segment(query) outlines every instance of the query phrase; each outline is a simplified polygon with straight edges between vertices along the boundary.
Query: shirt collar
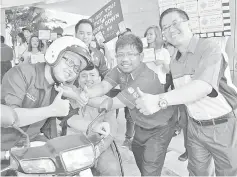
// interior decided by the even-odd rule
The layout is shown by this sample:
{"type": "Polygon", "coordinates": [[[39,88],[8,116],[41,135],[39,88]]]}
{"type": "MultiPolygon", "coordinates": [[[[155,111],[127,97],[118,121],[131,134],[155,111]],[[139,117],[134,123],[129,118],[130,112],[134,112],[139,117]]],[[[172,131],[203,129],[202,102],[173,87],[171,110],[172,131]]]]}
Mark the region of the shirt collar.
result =
{"type": "Polygon", "coordinates": [[[143,71],[144,71],[146,65],[144,64],[146,63],[141,62],[140,64],[135,70],[130,73],[131,76],[134,81],[142,72],[143,71]]]}
{"type": "Polygon", "coordinates": [[[36,74],[36,76],[35,87],[39,89],[44,89],[46,85],[47,87],[50,86],[45,77],[45,69],[46,63],[37,63],[39,64],[35,64],[36,74]]]}
{"type": "Polygon", "coordinates": [[[193,36],[190,41],[187,51],[188,52],[190,52],[194,54],[196,48],[199,40],[199,37],[197,36],[193,36]]]}
{"type": "MultiPolygon", "coordinates": [[[[186,54],[190,53],[194,54],[199,40],[199,37],[197,36],[193,36],[190,41],[187,49],[186,54]]],[[[179,51],[177,51],[176,54],[176,60],[180,62],[185,62],[187,57],[186,55],[184,56],[183,57],[179,51]],[[178,56],[178,60],[177,58],[178,56]]]]}

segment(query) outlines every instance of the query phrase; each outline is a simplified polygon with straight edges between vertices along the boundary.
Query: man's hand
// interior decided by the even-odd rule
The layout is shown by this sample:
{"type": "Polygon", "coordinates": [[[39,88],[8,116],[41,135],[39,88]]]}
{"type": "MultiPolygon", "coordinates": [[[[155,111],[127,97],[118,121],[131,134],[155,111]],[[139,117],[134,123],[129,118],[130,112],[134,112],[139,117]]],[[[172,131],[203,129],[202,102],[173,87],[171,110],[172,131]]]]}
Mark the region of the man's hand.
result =
{"type": "Polygon", "coordinates": [[[50,104],[50,108],[53,112],[53,115],[51,115],[56,117],[59,116],[59,117],[66,116],[68,115],[70,107],[69,100],[64,100],[61,98],[63,94],[63,89],[60,89],[60,90],[58,94],[51,105],[50,104]]]}
{"type": "Polygon", "coordinates": [[[82,92],[80,93],[79,98],[78,96],[76,100],[81,106],[85,106],[88,102],[89,101],[88,90],[87,86],[84,86],[84,88],[82,92]]]}
{"type": "Polygon", "coordinates": [[[110,111],[113,105],[113,99],[109,97],[105,99],[104,99],[100,105],[99,109],[99,113],[101,113],[103,111],[110,111]]]}
{"type": "Polygon", "coordinates": [[[100,122],[102,123],[98,123],[94,128],[93,126],[92,131],[102,135],[105,137],[107,137],[110,133],[110,126],[108,122],[100,122]]]}
{"type": "Polygon", "coordinates": [[[17,126],[17,122],[18,124],[17,120],[18,120],[16,112],[11,107],[4,105],[1,104],[1,112],[2,110],[1,119],[1,127],[8,128],[6,127],[11,127],[13,124],[17,126]]]}
{"type": "Polygon", "coordinates": [[[138,95],[139,93],[139,98],[136,99],[135,104],[136,102],[136,107],[139,111],[145,115],[149,115],[153,114],[161,109],[160,108],[158,105],[159,101],[159,97],[158,95],[154,95],[145,93],[142,92],[138,86],[137,90],[138,95]]]}
{"type": "Polygon", "coordinates": [[[62,84],[58,86],[55,85],[55,90],[59,92],[60,92],[61,88],[63,91],[63,96],[67,98],[76,99],[78,92],[77,94],[75,86],[67,86],[62,84]]]}
{"type": "Polygon", "coordinates": [[[81,92],[77,91],[77,88],[74,86],[69,86],[62,85],[58,86],[55,86],[55,90],[59,92],[61,88],[62,90],[63,88],[63,96],[67,98],[73,99],[73,100],[77,101],[78,105],[81,107],[85,106],[88,103],[89,99],[87,92],[87,87],[85,86],[83,91],[81,92]]]}

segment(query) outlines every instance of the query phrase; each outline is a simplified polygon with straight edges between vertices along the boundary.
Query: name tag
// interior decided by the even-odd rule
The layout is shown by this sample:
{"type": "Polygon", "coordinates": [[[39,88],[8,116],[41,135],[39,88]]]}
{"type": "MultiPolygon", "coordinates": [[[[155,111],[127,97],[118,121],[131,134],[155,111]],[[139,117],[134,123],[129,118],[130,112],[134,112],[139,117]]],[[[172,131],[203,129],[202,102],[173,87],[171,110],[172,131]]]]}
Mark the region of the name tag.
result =
{"type": "Polygon", "coordinates": [[[26,94],[27,98],[28,98],[34,102],[36,101],[36,98],[32,95],[28,93],[26,94]]]}

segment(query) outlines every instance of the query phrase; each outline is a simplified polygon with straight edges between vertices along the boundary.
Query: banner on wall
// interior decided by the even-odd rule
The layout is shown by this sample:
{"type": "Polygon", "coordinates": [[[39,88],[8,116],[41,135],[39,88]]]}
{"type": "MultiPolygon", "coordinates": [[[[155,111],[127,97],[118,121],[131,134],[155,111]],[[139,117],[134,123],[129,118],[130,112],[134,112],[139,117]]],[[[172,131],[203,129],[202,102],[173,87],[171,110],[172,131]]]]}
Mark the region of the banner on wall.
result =
{"type": "Polygon", "coordinates": [[[95,37],[99,43],[102,42],[107,42],[111,40],[116,37],[119,33],[120,31],[124,31],[126,28],[124,24],[124,21],[121,6],[120,0],[112,0],[104,6],[102,8],[89,18],[92,22],[94,25],[94,29],[93,34],[94,32],[95,37]]]}
{"type": "Polygon", "coordinates": [[[229,0],[158,0],[159,6],[160,14],[166,9],[175,7],[183,10],[186,11],[190,18],[190,22],[192,29],[193,32],[200,35],[200,37],[214,37],[229,36],[231,35],[230,16],[229,0]]]}

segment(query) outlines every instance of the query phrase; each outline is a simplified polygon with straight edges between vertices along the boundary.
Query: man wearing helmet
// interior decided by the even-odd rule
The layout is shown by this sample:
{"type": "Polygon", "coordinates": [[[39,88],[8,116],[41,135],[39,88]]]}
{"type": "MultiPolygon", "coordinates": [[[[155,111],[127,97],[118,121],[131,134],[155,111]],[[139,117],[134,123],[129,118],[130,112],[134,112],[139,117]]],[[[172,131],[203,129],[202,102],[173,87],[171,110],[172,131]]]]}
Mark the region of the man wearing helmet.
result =
{"type": "MultiPolygon", "coordinates": [[[[48,138],[53,138],[57,136],[56,122],[55,118],[49,118],[52,117],[60,117],[67,116],[69,112],[69,101],[61,98],[63,92],[62,90],[57,94],[53,86],[60,83],[69,85],[74,83],[75,79],[77,78],[80,71],[86,67],[90,58],[88,51],[85,47],[83,42],[76,38],[67,36],[58,39],[51,44],[45,55],[46,63],[39,63],[32,65],[26,64],[14,67],[4,76],[1,87],[1,101],[8,106],[12,107],[15,111],[18,117],[18,125],[30,136],[30,140],[33,141],[42,132],[48,138]]],[[[6,151],[15,146],[22,146],[22,138],[16,130],[10,127],[4,128],[2,126],[1,131],[2,133],[1,150],[6,151]]]]}

